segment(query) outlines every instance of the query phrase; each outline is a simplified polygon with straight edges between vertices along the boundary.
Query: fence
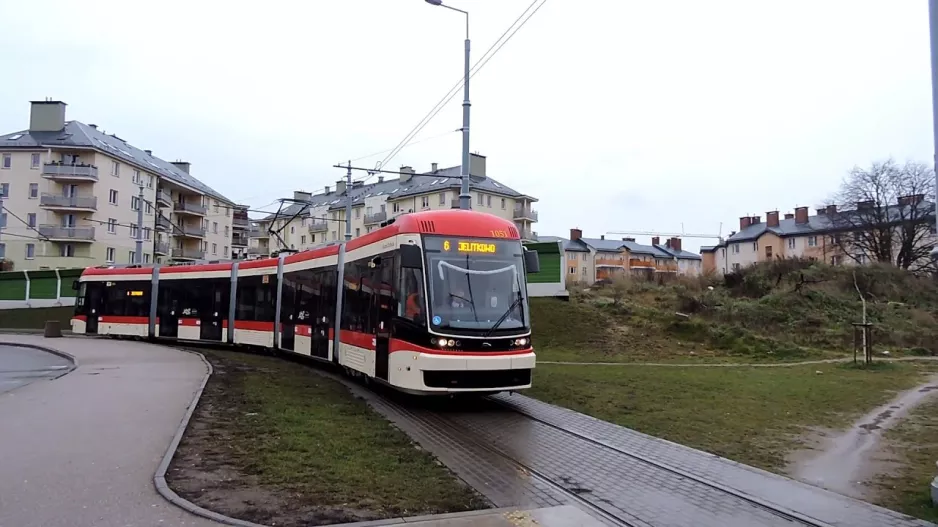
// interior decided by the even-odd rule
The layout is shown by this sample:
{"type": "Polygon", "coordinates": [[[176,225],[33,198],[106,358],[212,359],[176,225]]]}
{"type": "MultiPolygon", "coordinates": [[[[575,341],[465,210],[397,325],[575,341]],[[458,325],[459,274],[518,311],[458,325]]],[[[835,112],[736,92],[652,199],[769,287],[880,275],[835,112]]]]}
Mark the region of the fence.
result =
{"type": "Polygon", "coordinates": [[[0,272],[0,309],[65,306],[73,306],[75,302],[76,291],[72,288],[73,281],[78,280],[84,268],[72,269],[42,270],[0,272]]]}

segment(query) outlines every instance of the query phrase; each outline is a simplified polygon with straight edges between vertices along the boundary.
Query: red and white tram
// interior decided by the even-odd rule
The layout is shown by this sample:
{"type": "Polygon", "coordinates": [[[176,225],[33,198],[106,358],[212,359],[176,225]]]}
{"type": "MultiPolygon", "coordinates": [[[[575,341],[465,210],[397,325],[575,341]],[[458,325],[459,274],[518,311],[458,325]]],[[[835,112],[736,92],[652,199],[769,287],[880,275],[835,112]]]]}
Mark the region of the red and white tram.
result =
{"type": "Polygon", "coordinates": [[[239,344],[284,350],[336,364],[352,375],[363,375],[410,393],[494,392],[530,388],[535,364],[526,287],[526,273],[539,271],[537,254],[524,249],[513,223],[486,213],[462,210],[443,210],[407,214],[358,239],[276,258],[197,265],[104,267],[87,268],[80,278],[72,329],[77,333],[239,344]]]}

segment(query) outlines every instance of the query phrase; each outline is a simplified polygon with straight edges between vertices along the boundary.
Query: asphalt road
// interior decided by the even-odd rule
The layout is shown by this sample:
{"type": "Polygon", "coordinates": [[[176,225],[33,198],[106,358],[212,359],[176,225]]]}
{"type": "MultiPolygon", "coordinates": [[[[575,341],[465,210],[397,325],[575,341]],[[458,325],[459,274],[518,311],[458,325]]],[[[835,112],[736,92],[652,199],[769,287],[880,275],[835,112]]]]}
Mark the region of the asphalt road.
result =
{"type": "Polygon", "coordinates": [[[70,361],[60,356],[37,349],[12,346],[0,345],[0,394],[16,389],[39,380],[47,380],[59,376],[70,367],[70,361]]]}

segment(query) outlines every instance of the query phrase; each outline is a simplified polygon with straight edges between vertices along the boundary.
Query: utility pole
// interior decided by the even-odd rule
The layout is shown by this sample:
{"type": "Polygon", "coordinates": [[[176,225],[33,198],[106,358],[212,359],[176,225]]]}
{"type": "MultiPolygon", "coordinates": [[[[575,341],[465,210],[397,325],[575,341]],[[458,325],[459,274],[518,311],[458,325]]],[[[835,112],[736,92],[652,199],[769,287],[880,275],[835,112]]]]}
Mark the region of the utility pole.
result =
{"type": "Polygon", "coordinates": [[[136,239],[135,262],[137,265],[142,264],[143,256],[143,221],[144,199],[144,187],[141,179],[139,182],[138,205],[137,224],[138,230],[136,239]]]}
{"type": "Polygon", "coordinates": [[[351,194],[352,186],[352,167],[350,159],[347,166],[346,183],[346,196],[345,219],[345,238],[346,242],[352,239],[351,228],[351,222],[352,200],[351,194]]]}
{"type": "MultiPolygon", "coordinates": [[[[934,153],[933,164],[936,179],[935,186],[936,192],[935,201],[936,227],[938,227],[938,0],[929,0],[929,18],[931,61],[933,128],[934,153]]],[[[932,258],[938,259],[938,244],[931,251],[932,258]]]]}

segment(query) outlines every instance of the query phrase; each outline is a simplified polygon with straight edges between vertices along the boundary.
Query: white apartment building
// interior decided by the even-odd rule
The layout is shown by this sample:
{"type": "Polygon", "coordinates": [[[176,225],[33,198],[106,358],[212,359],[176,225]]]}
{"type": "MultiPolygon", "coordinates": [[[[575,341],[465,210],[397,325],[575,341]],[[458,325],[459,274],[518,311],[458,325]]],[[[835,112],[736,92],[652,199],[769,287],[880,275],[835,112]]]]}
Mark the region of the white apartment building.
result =
{"type": "MultiPolygon", "coordinates": [[[[400,167],[401,176],[390,180],[378,175],[371,180],[354,182],[350,190],[344,180],[337,181],[335,188],[326,185],[323,192],[315,194],[299,191],[294,193],[293,199],[299,202],[285,207],[278,213],[256,221],[251,231],[248,252],[251,256],[264,256],[285,249],[301,251],[326,243],[344,240],[346,198],[352,198],[351,234],[353,238],[379,228],[384,221],[409,212],[457,208],[460,189],[460,166],[439,169],[436,163],[432,163],[429,172],[417,174],[411,166],[400,167]]],[[[486,175],[486,157],[476,154],[470,154],[470,189],[473,210],[489,213],[513,221],[522,239],[528,241],[537,241],[537,234],[532,228],[538,219],[537,211],[532,208],[537,199],[519,192],[486,175]]]]}
{"type": "Polygon", "coordinates": [[[32,101],[28,129],[0,136],[0,191],[4,208],[0,216],[0,257],[4,269],[26,270],[87,267],[92,265],[133,263],[138,229],[143,229],[143,263],[181,263],[230,258],[233,232],[232,202],[191,175],[189,163],[182,161],[168,162],[154,156],[151,151],[134,147],[118,136],[99,131],[97,125],[65,120],[66,105],[63,101],[32,101]],[[143,224],[138,226],[138,210],[144,208],[143,224]]]}

